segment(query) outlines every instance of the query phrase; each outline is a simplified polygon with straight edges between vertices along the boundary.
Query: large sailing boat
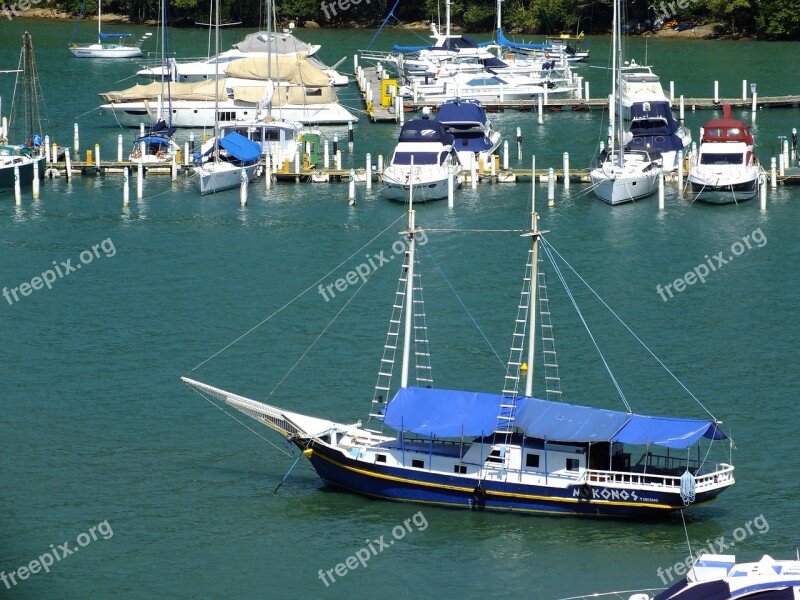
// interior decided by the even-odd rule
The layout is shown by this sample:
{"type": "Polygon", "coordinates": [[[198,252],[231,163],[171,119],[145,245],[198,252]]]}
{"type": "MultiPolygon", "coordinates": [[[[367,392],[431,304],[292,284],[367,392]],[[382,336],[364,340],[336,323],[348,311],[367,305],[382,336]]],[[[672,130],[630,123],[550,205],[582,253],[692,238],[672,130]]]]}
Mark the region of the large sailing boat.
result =
{"type": "Polygon", "coordinates": [[[642,148],[634,149],[626,148],[624,144],[623,118],[617,117],[618,127],[616,131],[613,122],[615,114],[622,115],[620,87],[623,67],[622,63],[621,20],[622,22],[620,0],[615,0],[612,35],[614,51],[612,55],[612,91],[609,109],[609,115],[612,125],[610,129],[609,146],[600,156],[599,163],[589,172],[595,196],[609,204],[614,205],[636,200],[653,194],[657,190],[661,159],[658,152],[642,148]]]}
{"type": "Polygon", "coordinates": [[[11,139],[0,139],[0,192],[13,189],[15,185],[15,167],[20,180],[21,188],[32,184],[35,168],[38,172],[39,179],[43,178],[46,159],[44,155],[42,120],[40,106],[42,99],[42,94],[36,69],[31,36],[26,31],[22,37],[22,47],[19,62],[9,125],[9,137],[20,140],[20,145],[12,145],[11,139]]]}
{"type": "Polygon", "coordinates": [[[409,200],[408,223],[404,235],[405,256],[370,411],[371,428],[313,417],[240,396],[184,376],[182,380],[204,396],[217,398],[284,436],[302,450],[326,485],[375,498],[481,510],[547,514],[644,517],[658,515],[706,503],[734,483],[732,464],[709,462],[707,452],[714,441],[726,438],[717,421],[648,416],[534,398],[533,390],[535,314],[540,312],[544,344],[540,353],[548,391],[561,398],[553,383],[557,366],[543,273],[538,270],[540,247],[556,268],[555,253],[538,228],[538,215],[532,209],[530,230],[524,233],[531,243],[503,391],[499,394],[433,388],[425,326],[419,326],[424,312],[417,268],[417,239],[425,239],[409,200]],[[400,386],[389,401],[396,363],[400,363],[400,386]],[[410,384],[411,361],[416,361],[416,385],[410,384]],[[696,459],[688,451],[697,447],[696,459]],[[524,378],[524,394],[518,389],[524,378]]]}

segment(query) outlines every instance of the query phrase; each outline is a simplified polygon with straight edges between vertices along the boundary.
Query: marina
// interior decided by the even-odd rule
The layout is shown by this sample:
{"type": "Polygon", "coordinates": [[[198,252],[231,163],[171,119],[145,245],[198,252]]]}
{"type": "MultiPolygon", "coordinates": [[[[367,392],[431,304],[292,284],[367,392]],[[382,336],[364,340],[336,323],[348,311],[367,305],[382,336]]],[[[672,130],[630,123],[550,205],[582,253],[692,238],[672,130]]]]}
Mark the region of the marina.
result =
{"type": "MultiPolygon", "coordinates": [[[[766,211],[758,198],[721,207],[694,202],[691,190],[678,191],[678,173],[666,174],[663,211],[656,196],[612,208],[592,195],[588,168],[606,129],[607,110],[544,110],[540,126],[536,109],[490,111],[492,129],[503,134],[494,159],[461,176],[452,209],[445,200],[416,205],[416,224],[430,240],[418,245],[434,388],[502,395],[530,237],[532,190],[543,236],[713,414],[736,445],[721,462],[735,465],[735,483],[712,502],[654,520],[527,516],[404,502],[383,502],[326,487],[299,447],[221,401],[212,404],[179,381],[181,376],[287,411],[366,430],[375,428],[372,402],[406,249],[393,246],[408,229],[407,206],[384,198],[381,176],[400,134],[399,122],[372,123],[356,81],[337,89],[342,105],[359,117],[350,134],[347,125],[320,126],[317,164],[304,167],[304,152],[270,165],[274,178],[255,177],[243,206],[237,189],[201,196],[191,176],[190,132],[198,149],[213,135],[209,129],[178,130],[173,139],[181,151],[173,163],[142,165],[142,196],[136,194],[138,162],[128,158],[141,131],[97,120],[98,92],[137,72],[138,61],[99,61],[73,57],[66,46],[72,23],[14,20],[8,25],[13,69],[23,31],[30,30],[49,116],[49,146],[70,151],[70,176],[62,152],[44,166],[38,195],[24,186],[18,204],[11,189],[0,195],[2,302],[5,468],[0,571],[7,575],[68,540],[81,550],[2,590],[11,598],[265,597],[360,598],[435,586],[442,600],[520,594],[552,600],[618,590],[666,588],[681,582],[674,566],[714,540],[732,542],[728,571],[738,565],[795,568],[796,496],[796,447],[785,427],[794,411],[798,284],[794,280],[800,173],[790,134],[800,121],[798,106],[769,109],[761,97],[792,97],[796,84],[780,72],[798,45],[727,41],[650,41],[656,71],[685,95],[685,122],[699,146],[700,129],[723,112],[689,107],[688,98],[710,97],[715,78],[736,119],[750,127],[765,174],[766,211]],[[744,79],[758,81],[758,111],[737,95],[744,79]],[[367,551],[366,565],[335,569],[367,551]],[[126,167],[131,197],[123,203],[126,167]],[[554,203],[547,202],[551,168],[554,203]]],[[[635,415],[708,416],[588,291],[572,292],[635,415]]],[[[628,413],[554,272],[548,271],[549,312],[564,404],[628,413]]],[[[331,65],[367,46],[375,30],[296,30],[299,39],[320,45],[321,60],[331,65]]],[[[485,461],[454,450],[431,453],[430,438],[409,436],[406,459],[441,461],[454,478],[459,454],[468,470],[485,461]]],[[[170,41],[193,57],[204,53],[206,32],[177,30],[170,41]]],[[[609,74],[583,65],[575,68],[590,84],[592,102],[607,93],[609,74]]],[[[670,447],[668,459],[694,467],[705,455],[670,447]]],[[[3,116],[10,115],[14,75],[0,77],[3,116]]],[[[585,506],[591,507],[609,469],[596,466],[585,506]]],[[[589,35],[592,65],[606,55],[608,39],[589,35]]],[[[410,33],[389,31],[391,42],[413,44],[410,33]]],[[[404,112],[405,123],[423,117],[421,107],[404,112]]],[[[499,499],[499,489],[486,486],[485,504],[499,499]]],[[[624,502],[609,489],[597,502],[624,502]]],[[[246,35],[224,31],[227,47],[246,35]]],[[[548,458],[578,458],[554,447],[548,458]]],[[[515,446],[535,453],[533,438],[515,446]]],[[[147,28],[127,25],[136,40],[147,28]]],[[[386,459],[402,461],[402,445],[386,459]]],[[[562,262],[563,277],[580,283],[562,262]]],[[[475,455],[481,445],[464,434],[475,455]]],[[[652,445],[653,458],[668,453],[652,445]]]]}

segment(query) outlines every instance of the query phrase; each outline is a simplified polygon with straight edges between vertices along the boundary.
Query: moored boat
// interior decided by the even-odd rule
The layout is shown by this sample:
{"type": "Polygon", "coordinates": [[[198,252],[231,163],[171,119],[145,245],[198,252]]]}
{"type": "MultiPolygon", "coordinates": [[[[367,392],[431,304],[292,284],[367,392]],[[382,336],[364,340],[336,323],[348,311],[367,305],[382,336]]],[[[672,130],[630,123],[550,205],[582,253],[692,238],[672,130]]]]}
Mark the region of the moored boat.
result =
{"type": "Polygon", "coordinates": [[[437,110],[435,120],[445,126],[448,132],[452,134],[454,138],[453,144],[462,165],[467,169],[473,160],[477,164],[488,165],[491,156],[502,142],[502,136],[498,131],[494,130],[485,110],[479,101],[455,99],[443,103],[437,110]]]}

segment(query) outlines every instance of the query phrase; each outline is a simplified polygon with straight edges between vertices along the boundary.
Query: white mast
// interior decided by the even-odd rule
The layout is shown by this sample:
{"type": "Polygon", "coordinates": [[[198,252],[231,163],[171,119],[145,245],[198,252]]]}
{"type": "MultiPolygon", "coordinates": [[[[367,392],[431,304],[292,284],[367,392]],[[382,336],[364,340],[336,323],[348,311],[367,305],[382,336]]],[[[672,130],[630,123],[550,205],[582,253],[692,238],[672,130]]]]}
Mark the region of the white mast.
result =
{"type": "Polygon", "coordinates": [[[446,0],[446,36],[449,38],[451,34],[451,13],[450,15],[451,0],[446,0]]]}
{"type": "Polygon", "coordinates": [[[405,306],[403,355],[401,373],[401,388],[408,388],[408,380],[411,346],[411,333],[413,328],[414,276],[415,248],[415,213],[413,209],[413,174],[414,164],[412,155],[409,174],[409,202],[408,219],[407,238],[408,242],[407,255],[405,306]]]}
{"type": "Polygon", "coordinates": [[[615,106],[610,109],[610,115],[616,113],[616,117],[618,124],[618,132],[612,132],[612,151],[614,146],[613,141],[615,136],[618,147],[618,163],[621,167],[624,162],[624,153],[622,141],[623,137],[623,123],[621,97],[619,93],[619,89],[621,81],[622,62],[621,21],[621,11],[620,0],[615,0],[614,7],[613,29],[612,36],[615,40],[614,51],[612,61],[614,72],[612,87],[612,97],[615,101],[615,106]]]}
{"type": "Polygon", "coordinates": [[[101,0],[98,0],[98,43],[102,45],[101,28],[101,0]]]}
{"type": "Polygon", "coordinates": [[[538,216],[535,210],[535,196],[532,194],[531,231],[525,235],[532,236],[532,251],[531,256],[532,264],[528,312],[529,320],[528,347],[528,355],[527,360],[528,368],[525,386],[525,396],[532,397],[533,393],[535,350],[535,345],[536,333],[535,329],[536,323],[536,306],[538,283],[538,238],[540,233],[538,229],[538,216]]]}
{"type": "Polygon", "coordinates": [[[220,34],[219,30],[220,24],[220,4],[219,0],[215,0],[214,6],[215,16],[215,82],[214,105],[214,161],[216,164],[219,160],[219,124],[218,120],[219,110],[219,60],[218,60],[220,41],[220,34]]]}

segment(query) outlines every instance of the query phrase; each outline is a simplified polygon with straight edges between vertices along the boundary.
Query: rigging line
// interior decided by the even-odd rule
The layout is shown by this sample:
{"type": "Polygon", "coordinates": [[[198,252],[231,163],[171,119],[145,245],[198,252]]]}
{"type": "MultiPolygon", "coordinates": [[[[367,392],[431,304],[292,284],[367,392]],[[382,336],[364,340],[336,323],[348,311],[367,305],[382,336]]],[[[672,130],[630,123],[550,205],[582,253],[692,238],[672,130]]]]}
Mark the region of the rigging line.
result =
{"type": "Polygon", "coordinates": [[[558,251],[547,242],[544,244],[551,249],[591,292],[609,311],[622,325],[658,363],[678,384],[715,422],[720,423],[716,418],[708,409],[659,358],[617,314],[581,276],[558,251]]]}
{"type": "Polygon", "coordinates": [[[391,228],[395,226],[399,220],[406,218],[406,214],[401,214],[400,216],[350,255],[329,271],[296,295],[289,301],[258,323],[216,352],[191,369],[193,372],[228,349],[288,307],[311,290],[359,253],[391,228]]]}
{"type": "Polygon", "coordinates": [[[282,448],[278,446],[245,423],[227,411],[200,391],[193,387],[189,386],[195,392],[221,411],[244,427],[281,452],[290,457],[294,456],[282,448]]]}
{"type": "MultiPolygon", "coordinates": [[[[588,334],[603,364],[611,379],[613,384],[623,403],[629,414],[633,412],[619,384],[596,341],[575,299],[573,294],[566,281],[560,269],[556,263],[551,253],[549,244],[543,242],[542,247],[550,262],[557,277],[564,288],[577,314],[588,334]]],[[[544,236],[539,236],[540,241],[544,242],[544,236]]]]}
{"type": "Polygon", "coordinates": [[[530,231],[528,230],[496,229],[497,230],[487,229],[430,229],[426,228],[425,232],[465,233],[517,233],[521,234],[530,231]]]}
{"type": "Polygon", "coordinates": [[[390,18],[395,18],[393,13],[399,4],[401,0],[396,0],[395,4],[391,9],[382,23],[378,30],[373,37],[367,47],[366,50],[370,49],[375,40],[381,32],[390,18]]]}
{"type": "MultiPolygon", "coordinates": [[[[323,329],[284,375],[281,379],[269,393],[266,398],[267,399],[271,397],[289,376],[299,364],[303,361],[306,356],[320,339],[326,334],[328,330],[334,323],[366,284],[371,277],[376,272],[374,269],[362,282],[361,284],[349,298],[323,329]]],[[[406,216],[401,214],[401,218],[406,216]]]]}
{"type": "Polygon", "coordinates": [[[462,307],[493,353],[500,363],[503,371],[507,372],[507,365],[499,355],[467,307],[450,281],[445,274],[443,270],[438,264],[426,244],[423,248],[434,265],[443,278],[462,307]]]}

